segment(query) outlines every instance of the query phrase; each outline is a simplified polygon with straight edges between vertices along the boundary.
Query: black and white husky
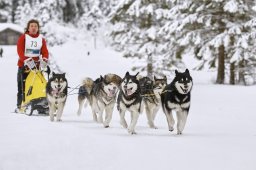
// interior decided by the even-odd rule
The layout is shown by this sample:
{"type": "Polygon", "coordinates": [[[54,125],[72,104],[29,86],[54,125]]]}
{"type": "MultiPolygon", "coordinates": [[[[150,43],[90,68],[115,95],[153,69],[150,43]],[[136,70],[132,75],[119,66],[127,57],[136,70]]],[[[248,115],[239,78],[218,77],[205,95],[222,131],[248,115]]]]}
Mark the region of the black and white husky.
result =
{"type": "Polygon", "coordinates": [[[173,110],[176,111],[177,119],[177,135],[181,135],[184,129],[189,111],[190,105],[191,92],[193,84],[192,80],[192,76],[191,78],[188,68],[186,71],[182,73],[181,73],[176,70],[175,69],[175,74],[176,74],[174,79],[170,84],[165,87],[161,95],[162,107],[167,119],[169,130],[169,131],[173,131],[174,129],[173,127],[175,123],[172,113],[173,110]]]}
{"type": "Polygon", "coordinates": [[[165,75],[164,78],[161,79],[157,78],[154,76],[154,80],[152,80],[148,77],[143,77],[140,79],[139,80],[141,91],[141,93],[146,111],[147,121],[148,119],[148,124],[150,128],[157,128],[154,123],[155,117],[161,106],[161,100],[160,95],[164,88],[167,84],[167,79],[165,75]]]}
{"type": "Polygon", "coordinates": [[[117,103],[117,108],[120,114],[120,122],[123,127],[126,128],[128,127],[128,133],[133,134],[135,134],[135,128],[139,115],[140,111],[141,113],[142,108],[141,104],[142,100],[139,82],[136,76],[138,75],[138,73],[135,75],[130,75],[129,72],[127,72],[122,80],[121,87],[121,89],[118,96],[117,103]],[[125,112],[128,110],[131,114],[131,122],[129,128],[125,119],[125,112]]]}
{"type": "Polygon", "coordinates": [[[90,106],[91,106],[93,117],[94,120],[100,123],[103,123],[104,127],[109,127],[109,124],[112,118],[113,111],[116,100],[117,93],[119,89],[121,81],[121,77],[115,74],[106,74],[104,77],[100,76],[100,78],[99,78],[94,81],[90,78],[85,78],[85,79],[79,89],[79,93],[78,97],[79,107],[77,114],[80,115],[82,111],[82,107],[86,100],[89,101],[90,106]],[[105,109],[105,120],[103,120],[103,113],[105,109]]]}
{"type": "Polygon", "coordinates": [[[49,113],[51,122],[52,121],[54,121],[54,115],[57,110],[56,116],[56,120],[61,122],[61,118],[66,101],[67,97],[67,93],[68,83],[66,78],[65,77],[65,73],[61,74],[56,74],[53,72],[52,76],[47,83],[46,88],[46,94],[49,107],[49,113]]]}

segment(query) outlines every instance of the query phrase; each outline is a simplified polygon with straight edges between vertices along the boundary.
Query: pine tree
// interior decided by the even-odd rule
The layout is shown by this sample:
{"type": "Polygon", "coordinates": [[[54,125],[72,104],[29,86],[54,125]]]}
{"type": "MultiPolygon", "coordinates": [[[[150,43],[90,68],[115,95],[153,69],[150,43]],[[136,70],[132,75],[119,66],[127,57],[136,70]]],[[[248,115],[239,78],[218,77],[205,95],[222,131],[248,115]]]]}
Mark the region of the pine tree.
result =
{"type": "Polygon", "coordinates": [[[96,46],[97,37],[103,37],[104,39],[104,33],[106,29],[105,29],[107,26],[106,20],[108,16],[111,11],[113,6],[116,4],[116,0],[107,0],[105,1],[95,0],[93,1],[86,1],[86,3],[83,3],[84,11],[83,15],[81,16],[79,21],[77,25],[86,33],[88,33],[88,32],[93,36],[94,40],[94,48],[96,48],[97,44],[96,46]]]}
{"type": "Polygon", "coordinates": [[[65,22],[72,22],[74,23],[78,18],[78,12],[79,10],[77,6],[76,1],[72,0],[66,0],[66,4],[63,8],[63,18],[65,22]]]}
{"type": "MultiPolygon", "coordinates": [[[[159,32],[161,28],[164,24],[164,20],[170,7],[169,2],[164,0],[122,0],[119,4],[111,16],[110,22],[112,23],[113,27],[109,34],[112,39],[112,45],[115,49],[115,50],[123,52],[123,57],[136,57],[145,61],[133,68],[140,71],[146,71],[148,76],[152,77],[153,73],[157,74],[163,74],[163,68],[161,64],[161,60],[162,56],[166,54],[167,48],[162,44],[165,44],[165,41],[171,41],[164,38],[165,35],[159,32]]],[[[175,58],[170,58],[169,67],[171,67],[174,62],[175,58]]]]}
{"type": "Polygon", "coordinates": [[[99,1],[99,9],[101,9],[103,15],[105,16],[109,16],[109,15],[112,11],[116,5],[117,5],[119,0],[106,0],[102,1],[99,1]]]}
{"type": "Polygon", "coordinates": [[[15,23],[16,23],[24,27],[24,28],[26,27],[26,23],[33,17],[32,10],[31,6],[28,0],[22,0],[18,2],[18,6],[15,12],[15,23]]]}
{"type": "Polygon", "coordinates": [[[20,0],[12,0],[12,7],[11,18],[12,16],[11,20],[14,24],[15,21],[15,13],[18,7],[19,3],[20,0]]]}
{"type": "MultiPolygon", "coordinates": [[[[172,18],[164,27],[165,33],[174,37],[174,40],[168,44],[169,48],[178,48],[177,51],[181,51],[182,54],[187,53],[192,54],[199,59],[203,61],[202,62],[198,69],[202,69],[204,67],[213,68],[217,67],[217,76],[216,83],[223,84],[225,78],[225,66],[229,65],[230,69],[226,71],[237,71],[235,68],[243,66],[244,64],[238,65],[245,60],[252,58],[255,53],[253,46],[255,46],[253,30],[255,29],[249,23],[254,15],[252,8],[255,1],[243,0],[230,0],[226,1],[222,0],[203,0],[205,1],[191,0],[183,1],[175,0],[173,6],[170,12],[172,14],[172,18]]],[[[229,75],[234,79],[235,72],[229,75]]]]}
{"type": "Polygon", "coordinates": [[[12,3],[8,0],[0,0],[0,22],[11,22],[11,14],[12,8],[11,10],[12,3]]]}

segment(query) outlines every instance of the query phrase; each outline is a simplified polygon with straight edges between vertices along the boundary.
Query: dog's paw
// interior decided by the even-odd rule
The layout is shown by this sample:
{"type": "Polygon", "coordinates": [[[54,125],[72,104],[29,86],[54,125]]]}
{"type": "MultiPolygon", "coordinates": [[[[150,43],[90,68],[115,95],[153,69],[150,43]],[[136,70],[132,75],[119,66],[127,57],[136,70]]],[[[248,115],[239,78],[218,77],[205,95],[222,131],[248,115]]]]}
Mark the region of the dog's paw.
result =
{"type": "Polygon", "coordinates": [[[128,128],[128,133],[132,135],[136,134],[135,130],[129,129],[128,128]]]}
{"type": "Polygon", "coordinates": [[[52,116],[50,116],[50,121],[53,122],[54,121],[54,117],[52,116]]]}
{"type": "Polygon", "coordinates": [[[105,122],[103,124],[104,128],[109,128],[109,124],[105,122]]]}
{"type": "Polygon", "coordinates": [[[182,132],[181,131],[177,131],[177,135],[182,135],[182,132]]]}
{"type": "Polygon", "coordinates": [[[171,132],[175,129],[172,127],[168,129],[170,130],[169,131],[171,132]]]}
{"type": "Polygon", "coordinates": [[[155,129],[159,129],[154,125],[149,125],[150,128],[155,129]]]}
{"type": "Polygon", "coordinates": [[[63,121],[60,119],[55,120],[58,122],[59,122],[63,121]]]}

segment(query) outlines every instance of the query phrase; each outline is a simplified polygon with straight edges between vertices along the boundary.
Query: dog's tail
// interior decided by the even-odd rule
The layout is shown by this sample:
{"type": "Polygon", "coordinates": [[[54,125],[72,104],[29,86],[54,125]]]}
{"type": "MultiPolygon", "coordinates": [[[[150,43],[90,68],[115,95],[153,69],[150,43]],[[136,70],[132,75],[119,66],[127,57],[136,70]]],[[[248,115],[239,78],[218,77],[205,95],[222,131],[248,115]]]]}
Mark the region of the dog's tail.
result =
{"type": "Polygon", "coordinates": [[[92,103],[92,90],[94,85],[94,81],[90,78],[86,78],[82,81],[82,85],[79,87],[78,96],[79,108],[77,112],[78,115],[80,115],[82,110],[82,105],[84,104],[85,108],[87,105],[89,100],[90,106],[92,103]]]}
{"type": "Polygon", "coordinates": [[[85,78],[82,82],[82,86],[84,86],[88,93],[89,94],[91,94],[94,84],[94,81],[90,78],[86,77],[88,78],[85,78]]]}

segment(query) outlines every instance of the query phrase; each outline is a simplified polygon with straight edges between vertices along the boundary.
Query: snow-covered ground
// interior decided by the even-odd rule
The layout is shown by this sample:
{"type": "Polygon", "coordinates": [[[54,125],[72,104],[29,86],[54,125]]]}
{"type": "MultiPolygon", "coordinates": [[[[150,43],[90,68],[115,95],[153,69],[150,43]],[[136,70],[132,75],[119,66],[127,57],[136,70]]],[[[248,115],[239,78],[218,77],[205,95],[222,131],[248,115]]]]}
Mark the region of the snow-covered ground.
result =
{"type": "MultiPolygon", "coordinates": [[[[191,71],[194,81],[194,85],[192,93],[192,104],[184,134],[180,136],[168,131],[165,116],[161,110],[158,114],[156,120],[157,129],[151,129],[147,126],[145,112],[140,116],[136,127],[137,135],[129,135],[126,130],[121,127],[117,110],[115,109],[110,128],[105,129],[102,125],[93,122],[89,107],[85,109],[80,117],[75,114],[78,108],[77,95],[69,95],[61,122],[50,122],[49,117],[43,116],[28,116],[20,114],[10,113],[15,109],[17,85],[16,81],[17,65],[16,46],[4,46],[4,58],[0,58],[0,100],[1,104],[0,121],[0,170],[85,170],[184,170],[256,170],[256,117],[255,106],[256,86],[245,87],[241,86],[215,85],[211,83],[214,78],[214,73],[200,72],[191,71]]],[[[53,55],[54,59],[63,71],[67,73],[68,82],[71,87],[77,86],[85,76],[93,78],[109,73],[115,73],[123,77],[126,71],[131,69],[133,61],[121,58],[119,54],[108,49],[104,48],[93,49],[89,43],[78,41],[49,49],[53,55]],[[91,55],[86,55],[89,50],[91,55]]],[[[130,114],[126,113],[126,117],[129,121],[130,114]]]]}

